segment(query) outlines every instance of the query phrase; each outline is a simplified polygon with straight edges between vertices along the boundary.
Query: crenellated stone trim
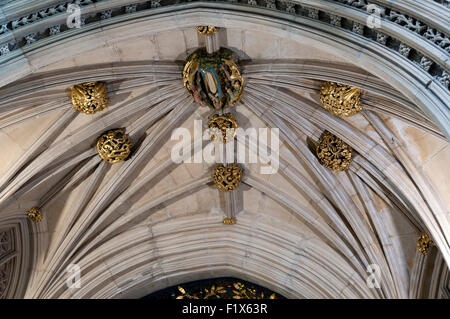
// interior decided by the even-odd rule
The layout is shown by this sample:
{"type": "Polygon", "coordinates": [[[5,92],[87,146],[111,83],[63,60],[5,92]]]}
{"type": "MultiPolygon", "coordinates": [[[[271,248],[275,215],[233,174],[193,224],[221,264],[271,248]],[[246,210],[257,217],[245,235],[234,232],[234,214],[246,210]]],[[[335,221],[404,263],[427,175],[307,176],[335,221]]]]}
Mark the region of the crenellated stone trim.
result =
{"type": "MultiPolygon", "coordinates": [[[[405,14],[384,6],[373,1],[361,0],[331,0],[333,1],[342,3],[353,7],[365,12],[369,11],[371,5],[378,8],[377,12],[381,19],[384,19],[399,25],[408,30],[419,34],[433,44],[446,51],[446,52],[450,52],[450,38],[445,33],[433,26],[430,26],[423,22],[418,18],[405,14]]],[[[447,8],[448,6],[448,0],[447,2],[447,8]]]]}
{"type": "Polygon", "coordinates": [[[133,5],[129,5],[125,7],[125,12],[128,13],[133,13],[137,11],[137,4],[131,4],[133,5]]]}
{"type": "Polygon", "coordinates": [[[2,22],[0,29],[0,35],[6,33],[10,31],[15,30],[27,25],[38,22],[51,17],[67,13],[67,11],[69,4],[76,4],[82,8],[100,2],[105,2],[109,0],[75,0],[73,1],[69,1],[62,3],[56,4],[50,7],[43,8],[37,12],[31,13],[25,16],[6,22],[2,22]]]}
{"type": "MultiPolygon", "coordinates": [[[[143,11],[176,4],[194,2],[189,0],[149,1],[129,2],[120,7],[107,8],[107,3],[112,0],[76,0],[52,6],[12,21],[0,23],[0,58],[24,46],[32,44],[50,36],[70,30],[65,24],[47,26],[43,29],[35,28],[33,33],[23,34],[21,39],[19,34],[12,36],[8,36],[11,32],[46,20],[56,16],[62,17],[66,14],[68,5],[72,3],[78,4],[82,10],[81,25],[89,24],[123,15],[130,15],[143,11]],[[82,13],[89,8],[89,14],[82,13]]],[[[420,47],[411,47],[411,43],[407,49],[402,41],[375,29],[369,28],[357,21],[352,21],[333,12],[326,11],[319,4],[314,8],[315,2],[307,1],[263,0],[229,0],[225,2],[235,4],[275,10],[324,22],[336,27],[343,28],[360,36],[371,39],[392,50],[396,51],[409,60],[415,62],[436,79],[442,78],[448,70],[445,61],[437,61],[420,51],[420,47]],[[433,63],[428,67],[423,67],[423,56],[433,63]],[[308,6],[302,3],[307,2],[308,6]]],[[[380,12],[381,20],[389,21],[417,34],[436,48],[445,52],[450,53],[450,41],[447,35],[433,26],[429,26],[417,19],[383,6],[380,12]]],[[[365,0],[328,0],[332,2],[337,2],[346,7],[350,6],[367,14],[367,6],[373,3],[365,0]]],[[[445,81],[438,82],[445,85],[445,81]]]]}
{"type": "Polygon", "coordinates": [[[51,35],[56,35],[56,34],[60,33],[61,29],[59,28],[62,26],[58,25],[56,25],[51,27],[50,26],[49,33],[51,35]]]}

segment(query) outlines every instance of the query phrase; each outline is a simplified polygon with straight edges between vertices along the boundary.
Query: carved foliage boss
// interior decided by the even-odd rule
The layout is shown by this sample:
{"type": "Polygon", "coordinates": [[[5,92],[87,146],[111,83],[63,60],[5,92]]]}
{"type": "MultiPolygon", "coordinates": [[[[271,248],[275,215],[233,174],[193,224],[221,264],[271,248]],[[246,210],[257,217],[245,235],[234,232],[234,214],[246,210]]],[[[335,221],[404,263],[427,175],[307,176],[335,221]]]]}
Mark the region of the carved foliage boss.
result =
{"type": "Polygon", "coordinates": [[[325,130],[322,134],[316,147],[316,154],[318,158],[320,163],[326,167],[334,171],[342,171],[347,170],[351,163],[352,151],[352,147],[347,144],[340,139],[329,132],[325,130]]]}
{"type": "Polygon", "coordinates": [[[43,217],[43,215],[41,211],[38,207],[33,207],[27,211],[27,215],[30,220],[34,222],[38,222],[42,221],[43,217]]]}
{"type": "Polygon", "coordinates": [[[235,163],[231,163],[226,166],[226,168],[223,164],[219,164],[216,169],[213,176],[213,180],[216,185],[221,191],[226,192],[232,191],[238,188],[241,181],[243,170],[235,163]]]}
{"type": "Polygon", "coordinates": [[[236,218],[232,217],[234,218],[224,218],[223,220],[223,224],[228,225],[232,225],[236,224],[236,218]]]}
{"type": "Polygon", "coordinates": [[[214,26],[197,26],[197,30],[200,34],[208,36],[212,35],[218,32],[220,30],[214,26]]]}
{"type": "Polygon", "coordinates": [[[100,156],[103,160],[111,164],[120,162],[126,159],[130,155],[131,151],[131,139],[125,133],[125,129],[118,129],[114,130],[111,130],[105,133],[98,139],[97,144],[97,149],[100,156]]]}
{"type": "Polygon", "coordinates": [[[347,117],[355,114],[362,110],[360,99],[361,89],[346,85],[344,85],[332,82],[325,82],[322,87],[320,93],[320,99],[322,104],[324,108],[333,114],[339,116],[343,116],[347,117]]]}
{"type": "Polygon", "coordinates": [[[72,88],[71,97],[72,103],[75,109],[81,112],[88,114],[92,114],[102,110],[107,106],[108,100],[106,88],[105,83],[101,82],[88,82],[76,85],[72,88]]]}
{"type": "Polygon", "coordinates": [[[208,124],[210,131],[211,136],[211,140],[218,140],[225,144],[233,139],[237,132],[238,125],[236,120],[230,112],[225,114],[221,115],[216,114],[211,117],[208,124]]]}
{"type": "Polygon", "coordinates": [[[434,245],[433,240],[429,237],[427,233],[423,232],[418,238],[417,247],[419,251],[420,252],[424,255],[428,255],[427,254],[430,248],[434,245]]]}

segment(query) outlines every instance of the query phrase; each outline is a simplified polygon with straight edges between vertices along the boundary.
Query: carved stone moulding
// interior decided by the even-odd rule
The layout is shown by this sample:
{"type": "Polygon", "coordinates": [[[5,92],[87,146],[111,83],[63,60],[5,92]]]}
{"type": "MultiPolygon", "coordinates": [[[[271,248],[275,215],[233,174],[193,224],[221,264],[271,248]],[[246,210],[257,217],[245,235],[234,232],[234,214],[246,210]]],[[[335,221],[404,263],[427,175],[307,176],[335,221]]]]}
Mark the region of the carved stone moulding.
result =
{"type": "Polygon", "coordinates": [[[197,30],[200,34],[208,36],[212,35],[218,32],[219,30],[220,29],[214,26],[197,26],[197,30]]]}
{"type": "Polygon", "coordinates": [[[222,115],[214,114],[209,120],[208,124],[210,131],[212,141],[220,141],[224,144],[234,139],[236,135],[238,126],[238,124],[232,113],[227,113],[222,115]]]}
{"type": "Polygon", "coordinates": [[[316,146],[316,154],[320,163],[324,166],[334,171],[344,171],[348,169],[351,163],[352,159],[352,147],[347,144],[339,138],[327,131],[324,131],[320,137],[319,141],[316,146]]]}
{"type": "Polygon", "coordinates": [[[107,162],[112,164],[116,163],[121,162],[126,159],[130,155],[131,151],[131,140],[127,134],[125,134],[125,130],[121,128],[122,129],[117,129],[108,131],[101,136],[97,141],[97,149],[100,156],[103,160],[107,162]]]}
{"type": "Polygon", "coordinates": [[[37,223],[38,222],[42,221],[43,217],[42,211],[37,207],[31,207],[27,212],[27,217],[32,221],[37,223]]]}
{"type": "Polygon", "coordinates": [[[72,103],[75,109],[81,112],[88,114],[93,114],[104,109],[107,105],[109,100],[107,94],[106,85],[102,82],[94,82],[88,82],[76,85],[72,88],[71,97],[72,103]]]}
{"type": "Polygon", "coordinates": [[[223,224],[228,225],[232,225],[236,224],[236,218],[223,218],[223,224]]]}
{"type": "Polygon", "coordinates": [[[417,248],[423,255],[427,255],[428,252],[430,248],[434,245],[433,240],[429,237],[427,233],[424,232],[418,237],[417,248]]]}
{"type": "Polygon", "coordinates": [[[321,88],[320,93],[320,100],[324,108],[331,113],[337,116],[346,117],[351,116],[357,113],[362,110],[361,104],[360,97],[362,91],[361,89],[350,86],[332,82],[325,82],[321,88]]]}
{"type": "Polygon", "coordinates": [[[230,50],[223,48],[211,54],[207,53],[205,48],[201,48],[192,53],[187,59],[183,71],[183,79],[184,85],[187,90],[200,105],[209,107],[216,110],[220,110],[227,107],[231,107],[241,100],[244,89],[244,80],[236,63],[237,59],[230,50]]]}
{"type": "Polygon", "coordinates": [[[231,163],[226,166],[226,168],[223,164],[219,164],[216,169],[213,176],[213,180],[216,185],[218,189],[224,192],[229,192],[237,189],[241,181],[242,176],[243,172],[239,165],[235,163],[231,163]]]}

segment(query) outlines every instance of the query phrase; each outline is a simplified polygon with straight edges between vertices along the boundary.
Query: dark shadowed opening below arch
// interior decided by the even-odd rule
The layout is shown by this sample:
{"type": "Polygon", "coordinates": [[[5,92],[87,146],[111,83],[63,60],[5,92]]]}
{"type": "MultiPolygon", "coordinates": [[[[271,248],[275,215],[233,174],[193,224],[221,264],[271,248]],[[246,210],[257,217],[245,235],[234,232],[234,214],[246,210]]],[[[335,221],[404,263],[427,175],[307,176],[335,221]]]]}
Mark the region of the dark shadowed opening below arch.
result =
{"type": "Polygon", "coordinates": [[[217,278],[193,281],[177,285],[160,290],[146,296],[140,299],[284,299],[286,298],[266,288],[253,283],[232,277],[221,277],[217,278]]]}

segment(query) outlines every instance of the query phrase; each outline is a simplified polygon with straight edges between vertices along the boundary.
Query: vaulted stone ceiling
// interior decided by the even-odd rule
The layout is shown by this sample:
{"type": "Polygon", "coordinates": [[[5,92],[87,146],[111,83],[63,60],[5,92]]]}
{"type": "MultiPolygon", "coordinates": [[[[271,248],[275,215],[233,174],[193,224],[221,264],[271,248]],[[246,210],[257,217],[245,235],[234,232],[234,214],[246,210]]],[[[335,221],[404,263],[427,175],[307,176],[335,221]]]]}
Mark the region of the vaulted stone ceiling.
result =
{"type": "MultiPolygon", "coordinates": [[[[65,15],[52,15],[50,9],[59,1],[42,1],[39,8],[29,7],[27,0],[4,4],[0,11],[1,21],[9,21],[0,32],[0,43],[8,43],[0,58],[0,140],[4,150],[0,170],[0,291],[1,297],[54,298],[121,298],[140,297],[169,286],[198,279],[229,276],[250,280],[290,298],[382,298],[449,297],[450,227],[449,143],[447,63],[449,45],[434,42],[386,17],[381,30],[390,37],[386,42],[366,27],[362,35],[352,31],[367,18],[359,1],[274,1],[222,3],[204,1],[167,6],[159,0],[129,8],[133,1],[78,1],[85,11],[85,25],[79,29],[64,30],[65,15]],[[183,87],[181,76],[185,58],[194,50],[205,45],[205,38],[194,29],[199,24],[219,26],[219,43],[237,53],[245,83],[244,99],[231,110],[242,128],[280,128],[279,170],[276,174],[260,175],[261,164],[244,164],[243,182],[235,192],[221,193],[211,181],[215,164],[174,163],[170,156],[174,143],[170,135],[177,126],[194,130],[194,120],[203,120],[204,129],[212,110],[197,105],[183,87]],[[362,87],[362,112],[347,118],[336,117],[320,106],[319,91],[324,80],[362,87]],[[355,154],[348,172],[333,172],[320,165],[310,146],[326,129],[354,147],[355,154]],[[74,110],[69,97],[72,85],[90,81],[105,81],[110,101],[106,109],[90,116],[74,110]],[[114,165],[102,161],[95,147],[96,139],[108,129],[124,127],[134,143],[130,159],[114,165]],[[67,289],[67,267],[73,263],[82,267],[81,288],[67,289]],[[370,289],[366,281],[370,264],[379,265],[382,274],[381,289],[370,289]],[[417,237],[423,232],[429,233],[436,245],[425,256],[417,250],[417,237]],[[36,206],[43,212],[43,221],[36,223],[27,219],[26,210],[36,206]],[[47,15],[24,24],[17,18],[39,10],[47,15]],[[399,39],[413,50],[410,58],[394,50],[399,39]],[[223,217],[237,217],[236,225],[223,225],[223,217]],[[326,6],[333,8],[332,14],[342,17],[338,26],[326,6]],[[419,52],[435,64],[429,69],[419,52]],[[59,33],[49,34],[54,25],[61,25],[59,33]]],[[[421,11],[421,21],[432,29],[450,14],[438,4],[421,11]]],[[[390,12],[412,14],[402,0],[390,12]]],[[[254,152],[257,146],[247,143],[245,147],[254,152]]],[[[373,1],[381,6],[388,1],[373,1]]]]}

